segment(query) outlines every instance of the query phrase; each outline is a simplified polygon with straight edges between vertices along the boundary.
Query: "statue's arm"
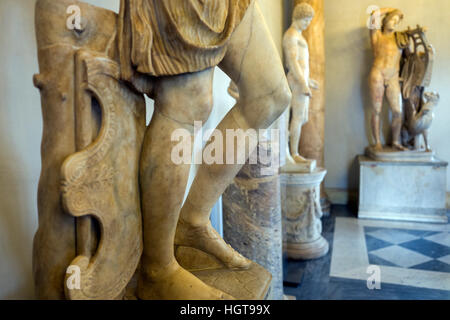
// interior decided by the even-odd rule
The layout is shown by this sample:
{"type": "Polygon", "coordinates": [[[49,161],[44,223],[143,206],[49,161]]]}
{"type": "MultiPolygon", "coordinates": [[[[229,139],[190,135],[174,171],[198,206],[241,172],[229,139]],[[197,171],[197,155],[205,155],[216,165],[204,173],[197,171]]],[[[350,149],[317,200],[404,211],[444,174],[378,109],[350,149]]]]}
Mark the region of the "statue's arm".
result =
{"type": "MultiPolygon", "coordinates": [[[[371,16],[371,20],[375,14],[378,14],[381,23],[385,16],[391,12],[398,10],[394,8],[382,8],[377,10],[372,11],[371,16]]],[[[376,28],[372,28],[374,29],[370,29],[370,33],[372,42],[373,45],[375,41],[376,43],[377,38],[381,32],[381,30],[376,28]]]]}
{"type": "MultiPolygon", "coordinates": [[[[373,28],[369,29],[372,46],[376,43],[377,39],[377,38],[381,32],[379,28],[375,27],[371,27],[373,28]]],[[[381,24],[382,19],[381,18],[381,8],[380,10],[376,10],[372,11],[371,16],[371,20],[373,23],[374,15],[378,13],[380,14],[379,20],[381,24]]],[[[381,25],[380,26],[381,28],[381,25]]]]}
{"type": "Polygon", "coordinates": [[[283,40],[283,47],[285,55],[286,60],[286,64],[289,70],[293,75],[298,85],[300,86],[303,93],[310,96],[311,94],[308,83],[308,79],[306,79],[303,70],[298,62],[301,57],[299,55],[299,51],[297,45],[297,41],[295,37],[289,34],[290,32],[288,31],[285,36],[283,40]]]}
{"type": "Polygon", "coordinates": [[[386,15],[392,12],[398,10],[395,8],[382,8],[378,10],[374,10],[372,13],[372,15],[378,11],[380,15],[381,18],[382,16],[382,18],[386,15]]]}

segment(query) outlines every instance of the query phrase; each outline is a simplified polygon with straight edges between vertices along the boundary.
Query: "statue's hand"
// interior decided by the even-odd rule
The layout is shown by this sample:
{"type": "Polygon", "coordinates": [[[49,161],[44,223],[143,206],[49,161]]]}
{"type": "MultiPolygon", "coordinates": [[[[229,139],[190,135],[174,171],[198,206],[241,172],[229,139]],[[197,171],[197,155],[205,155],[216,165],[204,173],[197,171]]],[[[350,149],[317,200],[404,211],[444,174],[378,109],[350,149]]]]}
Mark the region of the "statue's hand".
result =
{"type": "Polygon", "coordinates": [[[316,80],[310,79],[309,84],[309,86],[311,89],[318,90],[320,89],[320,85],[319,84],[316,80]]]}

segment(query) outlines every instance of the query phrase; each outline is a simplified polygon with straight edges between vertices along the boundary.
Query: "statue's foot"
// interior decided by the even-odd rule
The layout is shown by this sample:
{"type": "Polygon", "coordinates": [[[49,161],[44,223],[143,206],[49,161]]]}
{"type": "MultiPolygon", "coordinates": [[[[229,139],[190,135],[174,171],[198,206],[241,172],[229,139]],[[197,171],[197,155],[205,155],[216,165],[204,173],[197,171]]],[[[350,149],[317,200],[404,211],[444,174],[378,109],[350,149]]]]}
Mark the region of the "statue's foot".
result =
{"type": "Polygon", "coordinates": [[[166,267],[162,270],[158,271],[144,271],[139,280],[137,291],[137,298],[144,300],[235,300],[233,297],[219,290],[209,286],[189,272],[184,269],[175,262],[172,266],[166,267]]]}
{"type": "Polygon", "coordinates": [[[251,261],[247,259],[236,251],[224,241],[212,226],[210,222],[207,225],[195,226],[187,222],[180,219],[177,228],[175,240],[175,245],[195,248],[216,257],[224,266],[230,269],[247,269],[251,266],[251,261]]]}
{"type": "Polygon", "coordinates": [[[409,149],[398,143],[393,143],[392,147],[396,150],[401,151],[408,151],[409,149]]]}
{"type": "Polygon", "coordinates": [[[307,159],[303,157],[298,154],[294,155],[293,154],[293,158],[296,163],[300,163],[307,162],[310,160],[307,160],[307,159]]]}
{"type": "Polygon", "coordinates": [[[379,152],[383,151],[383,145],[382,147],[381,143],[378,143],[374,145],[373,148],[374,151],[379,152]]]}
{"type": "Polygon", "coordinates": [[[289,150],[286,154],[286,163],[295,164],[296,164],[296,162],[292,156],[290,155],[289,150]]]}

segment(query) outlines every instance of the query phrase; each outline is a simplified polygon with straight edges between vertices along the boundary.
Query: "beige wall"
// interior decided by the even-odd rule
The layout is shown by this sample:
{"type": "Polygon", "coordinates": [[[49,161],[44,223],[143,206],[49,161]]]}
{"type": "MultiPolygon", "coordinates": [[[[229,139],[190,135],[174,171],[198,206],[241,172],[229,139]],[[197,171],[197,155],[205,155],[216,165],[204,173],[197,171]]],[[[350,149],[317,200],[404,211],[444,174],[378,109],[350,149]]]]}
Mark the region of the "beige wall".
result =
{"type": "MultiPolygon", "coordinates": [[[[450,87],[450,39],[448,32],[450,25],[450,1],[434,0],[325,0],[326,34],[326,70],[327,74],[326,83],[327,100],[326,111],[326,137],[325,149],[326,165],[328,172],[325,185],[329,188],[356,189],[358,185],[355,156],[363,153],[365,148],[368,144],[369,135],[368,126],[369,107],[367,79],[372,59],[368,30],[365,26],[367,18],[366,9],[369,5],[374,5],[401,8],[405,15],[405,20],[400,27],[405,28],[419,24],[429,28],[428,39],[434,46],[437,52],[432,83],[430,89],[438,91],[441,96],[441,103],[437,108],[431,134],[431,143],[439,158],[450,162],[450,146],[449,141],[450,129],[448,125],[450,118],[450,96],[448,88],[450,87]]],[[[447,190],[450,191],[450,175],[447,190]]]]}
{"type": "MultiPolygon", "coordinates": [[[[0,0],[0,167],[0,299],[33,299],[33,288],[31,271],[32,245],[33,236],[37,228],[37,187],[40,170],[40,143],[42,132],[42,121],[39,91],[32,86],[32,75],[38,72],[34,25],[34,0],[0,0]]],[[[218,69],[214,81],[214,92],[215,106],[209,121],[205,126],[207,128],[215,126],[235,102],[226,92],[230,79],[218,69]]],[[[274,34],[277,45],[281,48],[281,39],[282,3],[277,0],[260,0],[263,13],[271,17],[267,23],[274,34]]],[[[117,11],[119,7],[119,0],[89,0],[85,2],[117,11]]],[[[192,173],[196,172],[194,167],[192,173]]]]}
{"type": "Polygon", "coordinates": [[[283,25],[284,15],[283,0],[259,0],[260,7],[264,16],[265,16],[267,25],[272,34],[275,43],[280,52],[281,56],[282,48],[283,25]]]}
{"type": "MultiPolygon", "coordinates": [[[[0,0],[0,92],[0,299],[13,298],[33,298],[33,291],[31,273],[31,243],[37,224],[36,195],[40,169],[40,143],[42,130],[39,92],[32,85],[32,75],[38,72],[34,34],[34,0],[0,0]]],[[[403,9],[406,15],[404,26],[420,23],[429,27],[429,39],[435,46],[437,53],[432,88],[440,92],[442,101],[437,110],[432,135],[432,145],[442,159],[450,161],[450,150],[448,142],[449,130],[446,123],[450,117],[450,111],[447,107],[450,97],[446,88],[450,86],[450,38],[446,34],[449,24],[450,1],[430,0],[367,1],[363,0],[326,0],[327,90],[326,125],[326,165],[329,172],[325,182],[329,188],[356,188],[357,184],[354,157],[363,152],[368,142],[368,133],[365,125],[366,109],[368,105],[366,80],[371,60],[368,33],[364,26],[366,19],[365,9],[372,4],[395,6],[403,9]]],[[[215,125],[233,104],[233,100],[225,93],[229,79],[222,73],[218,71],[215,78],[215,107],[208,127],[215,125]]],[[[268,25],[274,35],[276,44],[281,46],[280,24],[282,20],[281,0],[260,0],[264,14],[269,17],[268,25]]],[[[117,11],[119,0],[89,0],[88,2],[117,11]]]]}
{"type": "Polygon", "coordinates": [[[33,1],[27,0],[0,0],[0,156],[0,298],[32,298],[31,259],[31,245],[34,233],[37,227],[36,192],[40,169],[40,142],[42,130],[39,92],[32,85],[32,75],[37,72],[36,51],[33,24],[33,1]]]}

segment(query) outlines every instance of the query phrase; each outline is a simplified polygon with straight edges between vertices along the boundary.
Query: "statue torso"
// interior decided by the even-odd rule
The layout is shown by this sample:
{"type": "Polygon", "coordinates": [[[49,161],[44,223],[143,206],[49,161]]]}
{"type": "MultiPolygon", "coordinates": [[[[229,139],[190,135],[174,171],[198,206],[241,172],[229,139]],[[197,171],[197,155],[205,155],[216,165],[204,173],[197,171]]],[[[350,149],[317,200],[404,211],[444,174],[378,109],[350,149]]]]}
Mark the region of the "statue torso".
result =
{"type": "Polygon", "coordinates": [[[402,49],[398,46],[395,34],[396,33],[384,34],[380,31],[373,42],[374,63],[373,67],[377,70],[382,73],[384,78],[387,79],[399,76],[400,61],[402,54],[402,49]]]}
{"type": "Polygon", "coordinates": [[[309,81],[309,75],[310,71],[309,64],[309,51],[308,44],[306,40],[300,32],[294,29],[291,29],[286,33],[284,41],[284,49],[286,64],[286,68],[288,72],[288,78],[292,77],[293,75],[291,71],[293,64],[297,63],[301,69],[307,82],[309,81]],[[297,61],[291,61],[292,50],[296,57],[297,57],[297,61]]]}

